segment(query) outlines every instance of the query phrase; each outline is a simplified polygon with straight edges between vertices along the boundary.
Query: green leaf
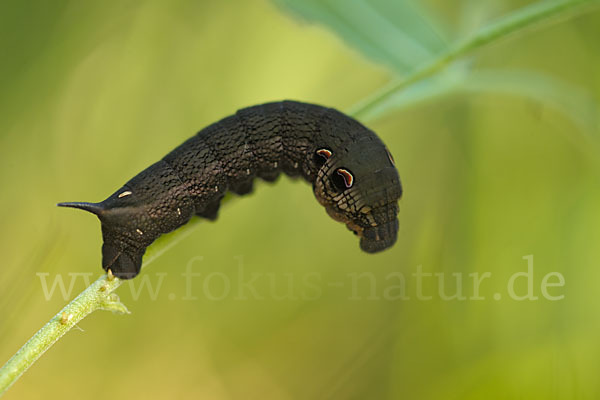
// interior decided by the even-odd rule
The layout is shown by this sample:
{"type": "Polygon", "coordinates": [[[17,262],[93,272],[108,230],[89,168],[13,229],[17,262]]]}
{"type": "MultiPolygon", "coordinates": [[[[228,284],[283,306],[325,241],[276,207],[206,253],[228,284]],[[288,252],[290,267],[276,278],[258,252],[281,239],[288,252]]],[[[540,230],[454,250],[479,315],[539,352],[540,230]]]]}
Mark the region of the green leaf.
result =
{"type": "MultiPolygon", "coordinates": [[[[378,117],[390,111],[424,102],[458,90],[474,92],[493,92],[522,96],[539,101],[567,114],[585,131],[597,131],[598,102],[583,90],[575,88],[556,79],[529,71],[471,71],[469,60],[473,52],[508,35],[521,34],[529,28],[541,22],[549,23],[569,16],[587,6],[591,8],[600,4],[599,0],[572,0],[540,1],[519,9],[483,26],[467,38],[447,46],[438,34],[440,28],[432,23],[433,19],[408,0],[391,1],[387,0],[276,0],[281,4],[309,20],[322,23],[336,32],[351,45],[359,49],[367,56],[389,66],[395,71],[408,74],[405,79],[391,83],[356,106],[351,113],[360,118],[370,119],[378,117]]],[[[478,20],[489,8],[474,4],[472,20],[478,20]]],[[[462,15],[470,15],[465,8],[462,15]]]]}
{"type": "MultiPolygon", "coordinates": [[[[449,68],[454,68],[457,63],[468,61],[476,51],[509,36],[515,37],[543,23],[548,24],[572,16],[577,12],[588,11],[598,8],[600,4],[600,0],[558,0],[556,1],[542,1],[515,11],[483,27],[468,37],[455,43],[441,54],[428,63],[421,66],[409,74],[403,79],[394,81],[374,93],[355,106],[351,111],[354,116],[360,118],[373,118],[400,106],[405,106],[412,101],[422,101],[426,98],[432,98],[452,88],[446,87],[453,82],[446,80],[453,74],[448,72],[449,68]]],[[[581,112],[575,107],[571,107],[565,102],[558,102],[559,94],[552,97],[555,106],[568,106],[561,111],[577,113],[571,116],[579,122],[589,119],[581,116],[581,112]]],[[[559,93],[568,86],[546,78],[541,78],[532,82],[544,81],[545,85],[558,85],[553,88],[548,87],[543,90],[553,93],[559,93]]],[[[588,96],[576,96],[587,99],[585,109],[598,109],[597,102],[588,96]]],[[[597,131],[597,123],[591,124],[586,122],[581,125],[597,131]]],[[[502,86],[496,78],[494,88],[501,91],[502,86]]],[[[530,91],[527,96],[531,96],[535,92],[530,91]]],[[[491,84],[487,83],[487,87],[492,90],[491,84]]],[[[507,81],[508,86],[515,86],[507,81]]],[[[537,93],[541,92],[538,86],[537,93]]],[[[468,74],[468,70],[463,73],[468,74]]]]}
{"type": "Polygon", "coordinates": [[[538,72],[518,70],[484,70],[472,72],[458,89],[471,92],[491,92],[518,96],[531,99],[564,113],[574,121],[580,127],[583,132],[597,132],[600,110],[597,102],[591,94],[582,88],[576,87],[553,77],[542,74],[538,72]]]}
{"type": "Polygon", "coordinates": [[[404,73],[414,70],[417,66],[429,61],[446,48],[446,43],[440,34],[441,30],[426,13],[409,0],[302,0],[275,0],[283,7],[310,21],[320,23],[331,29],[350,45],[358,49],[373,60],[387,65],[397,72],[404,73]]]}
{"type": "Polygon", "coordinates": [[[355,114],[360,113],[361,120],[373,120],[383,116],[391,112],[418,106],[456,92],[459,87],[465,80],[468,72],[463,64],[456,64],[451,67],[439,73],[427,78],[416,81],[411,84],[406,86],[403,90],[394,92],[367,108],[359,107],[350,113],[355,114]]]}
{"type": "Polygon", "coordinates": [[[523,70],[477,70],[471,71],[466,63],[459,63],[429,78],[421,80],[401,91],[395,93],[361,115],[366,119],[374,119],[384,115],[392,110],[404,109],[435,100],[443,96],[459,93],[492,93],[527,98],[566,114],[583,132],[597,132],[599,128],[600,108],[596,100],[590,93],[583,89],[569,84],[556,78],[533,71],[523,70]]]}

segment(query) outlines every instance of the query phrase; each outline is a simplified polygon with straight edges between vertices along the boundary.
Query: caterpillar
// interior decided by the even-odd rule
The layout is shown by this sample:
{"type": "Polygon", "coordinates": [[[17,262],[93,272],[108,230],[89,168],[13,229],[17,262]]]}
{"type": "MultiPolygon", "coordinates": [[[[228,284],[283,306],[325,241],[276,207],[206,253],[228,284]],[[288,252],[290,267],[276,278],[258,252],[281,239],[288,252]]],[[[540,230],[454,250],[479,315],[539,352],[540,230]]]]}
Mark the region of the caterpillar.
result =
{"type": "Polygon", "coordinates": [[[99,203],[73,202],[58,203],[58,206],[78,208],[93,213],[100,219],[103,240],[102,251],[102,268],[123,279],[130,279],[139,274],[145,249],[162,234],[172,231],[185,224],[195,215],[212,220],[216,220],[221,200],[227,191],[240,195],[251,193],[256,177],[270,182],[275,181],[281,172],[293,177],[301,177],[312,184],[315,197],[333,219],[343,223],[360,238],[360,249],[374,254],[395,244],[398,230],[398,202],[403,192],[393,157],[377,135],[354,119],[332,108],[289,100],[247,107],[205,128],[134,177],[105,200],[99,203]]]}

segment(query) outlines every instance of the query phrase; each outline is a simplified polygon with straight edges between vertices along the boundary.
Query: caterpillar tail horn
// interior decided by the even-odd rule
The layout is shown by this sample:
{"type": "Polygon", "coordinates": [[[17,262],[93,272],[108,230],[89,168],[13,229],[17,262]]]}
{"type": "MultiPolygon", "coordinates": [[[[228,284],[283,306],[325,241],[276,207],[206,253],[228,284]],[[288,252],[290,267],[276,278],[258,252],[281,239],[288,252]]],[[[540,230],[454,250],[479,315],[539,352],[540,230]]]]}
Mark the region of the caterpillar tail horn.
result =
{"type": "Polygon", "coordinates": [[[99,203],[77,202],[61,202],[56,205],[62,207],[67,207],[81,209],[92,213],[96,215],[100,215],[104,211],[104,207],[99,203]]]}

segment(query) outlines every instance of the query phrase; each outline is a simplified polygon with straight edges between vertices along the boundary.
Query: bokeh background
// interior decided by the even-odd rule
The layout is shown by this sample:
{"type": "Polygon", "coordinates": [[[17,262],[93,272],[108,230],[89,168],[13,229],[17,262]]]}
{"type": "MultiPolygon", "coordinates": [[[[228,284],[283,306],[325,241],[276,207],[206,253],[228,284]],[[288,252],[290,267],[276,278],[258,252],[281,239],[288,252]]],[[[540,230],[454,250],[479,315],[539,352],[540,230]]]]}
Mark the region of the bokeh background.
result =
{"type": "MultiPolygon", "coordinates": [[[[600,206],[597,103],[600,99],[600,12],[588,11],[513,36],[475,52],[443,73],[400,94],[388,105],[360,119],[379,134],[394,155],[404,186],[398,244],[391,250],[374,256],[360,252],[355,236],[329,218],[315,200],[308,185],[282,177],[274,186],[262,183],[252,195],[227,202],[216,223],[199,222],[190,236],[168,238],[180,242],[117,292],[132,314],[93,313],[55,345],[6,393],[6,399],[70,398],[347,399],[592,399],[600,398],[599,289],[600,285],[600,206]],[[513,274],[527,271],[527,255],[533,255],[533,290],[538,299],[520,301],[508,296],[507,284],[513,274]],[[457,275],[467,300],[442,298],[438,276],[424,278],[422,290],[431,300],[418,299],[415,272],[440,274],[446,294],[457,293],[457,275]],[[564,275],[565,286],[549,288],[550,294],[565,297],[555,302],[542,297],[541,280],[551,271],[564,275]],[[480,287],[480,300],[474,300],[470,274],[492,274],[480,287]],[[183,275],[188,267],[198,274],[190,290],[183,275]],[[400,273],[406,278],[405,297],[399,296],[400,273]],[[156,294],[144,287],[137,296],[144,275],[156,294]]],[[[347,112],[393,79],[401,77],[491,21],[531,4],[527,1],[388,1],[143,1],[1,1],[0,6],[0,222],[0,364],[9,358],[29,337],[85,286],[81,272],[100,276],[100,225],[91,214],[54,207],[58,201],[99,201],[199,129],[245,106],[287,98],[325,104],[347,112]],[[70,291],[65,299],[58,288],[47,297],[41,281],[62,278],[70,291]]],[[[514,290],[521,295],[528,290],[525,279],[519,279],[514,290]]]]}

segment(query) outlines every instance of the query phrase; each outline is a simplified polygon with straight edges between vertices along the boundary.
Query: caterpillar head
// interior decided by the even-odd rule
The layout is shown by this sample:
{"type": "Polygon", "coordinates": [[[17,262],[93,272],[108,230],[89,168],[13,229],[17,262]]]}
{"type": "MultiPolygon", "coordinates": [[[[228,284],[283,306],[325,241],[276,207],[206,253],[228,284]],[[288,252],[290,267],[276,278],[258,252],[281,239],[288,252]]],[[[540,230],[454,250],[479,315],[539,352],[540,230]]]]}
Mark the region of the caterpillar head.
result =
{"type": "Polygon", "coordinates": [[[104,201],[99,203],[86,203],[80,202],[58,203],[59,206],[78,208],[96,214],[101,222],[103,240],[102,251],[102,266],[104,270],[110,269],[114,276],[124,279],[131,279],[139,273],[142,263],[142,257],[146,248],[153,240],[151,233],[152,227],[151,221],[143,218],[143,214],[139,212],[139,208],[118,200],[119,193],[127,193],[121,190],[104,201]]]}
{"type": "Polygon", "coordinates": [[[345,223],[350,230],[360,237],[360,246],[363,251],[370,253],[379,252],[393,245],[396,241],[398,228],[398,201],[402,194],[400,180],[391,155],[381,141],[371,136],[367,136],[343,149],[316,148],[314,156],[315,164],[318,169],[313,189],[317,200],[322,204],[333,219],[345,223]]]}

